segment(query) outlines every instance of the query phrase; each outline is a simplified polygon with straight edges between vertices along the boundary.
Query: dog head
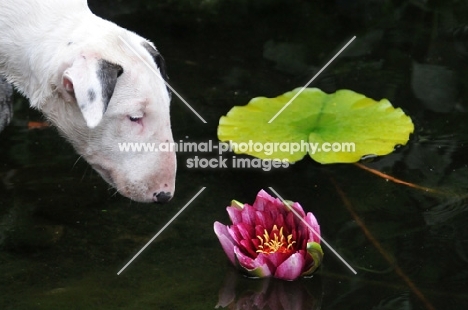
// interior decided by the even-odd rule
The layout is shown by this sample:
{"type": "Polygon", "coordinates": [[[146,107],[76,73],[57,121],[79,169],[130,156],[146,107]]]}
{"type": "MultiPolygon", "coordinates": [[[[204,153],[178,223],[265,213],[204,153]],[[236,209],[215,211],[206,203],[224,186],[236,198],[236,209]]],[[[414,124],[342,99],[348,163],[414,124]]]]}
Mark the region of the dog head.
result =
{"type": "Polygon", "coordinates": [[[171,199],[175,188],[176,159],[174,150],[170,146],[173,142],[169,113],[170,93],[165,82],[167,77],[164,60],[158,51],[151,43],[131,32],[121,32],[112,37],[109,36],[100,42],[81,44],[70,42],[70,58],[62,64],[56,79],[56,102],[43,108],[44,112],[79,152],[104,179],[122,194],[134,200],[144,202],[166,202],[171,199]]]}

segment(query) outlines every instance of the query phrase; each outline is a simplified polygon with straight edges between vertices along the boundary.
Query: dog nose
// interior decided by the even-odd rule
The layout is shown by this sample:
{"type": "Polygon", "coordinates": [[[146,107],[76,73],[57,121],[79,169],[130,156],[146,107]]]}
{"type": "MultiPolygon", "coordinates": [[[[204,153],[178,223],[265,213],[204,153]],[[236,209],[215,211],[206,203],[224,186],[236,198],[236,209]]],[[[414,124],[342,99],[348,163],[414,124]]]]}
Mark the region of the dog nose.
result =
{"type": "Polygon", "coordinates": [[[154,193],[153,198],[154,201],[158,203],[166,203],[172,198],[172,194],[169,192],[164,192],[162,191],[158,193],[154,193]]]}

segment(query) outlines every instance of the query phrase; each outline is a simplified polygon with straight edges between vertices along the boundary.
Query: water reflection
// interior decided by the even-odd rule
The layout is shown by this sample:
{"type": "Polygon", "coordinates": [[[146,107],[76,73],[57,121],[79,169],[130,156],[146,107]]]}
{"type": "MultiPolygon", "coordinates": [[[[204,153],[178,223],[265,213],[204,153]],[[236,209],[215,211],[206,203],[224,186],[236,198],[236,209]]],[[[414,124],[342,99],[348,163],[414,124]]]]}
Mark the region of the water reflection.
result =
{"type": "Polygon", "coordinates": [[[218,303],[215,308],[228,309],[237,309],[254,310],[258,309],[269,310],[300,310],[305,309],[316,310],[321,309],[323,292],[322,287],[322,282],[320,276],[315,275],[311,278],[294,281],[285,281],[272,278],[256,279],[249,279],[242,276],[231,268],[226,275],[224,283],[219,292],[219,296],[218,303]]]}

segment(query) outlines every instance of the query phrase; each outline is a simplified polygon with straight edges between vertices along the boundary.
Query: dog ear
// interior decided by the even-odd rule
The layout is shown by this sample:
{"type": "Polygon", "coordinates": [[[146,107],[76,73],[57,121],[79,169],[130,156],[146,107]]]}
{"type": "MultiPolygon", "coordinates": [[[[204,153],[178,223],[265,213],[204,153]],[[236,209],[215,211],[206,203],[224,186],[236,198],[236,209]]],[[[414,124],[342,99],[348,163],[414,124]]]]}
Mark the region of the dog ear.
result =
{"type": "MultiPolygon", "coordinates": [[[[146,41],[145,41],[141,43],[142,45],[148,52],[151,55],[159,70],[162,78],[167,82],[169,78],[168,77],[166,70],[166,66],[164,58],[162,56],[156,48],[150,43],[146,41]]],[[[171,91],[168,86],[167,88],[169,95],[171,95],[171,91]]]]}
{"type": "Polygon", "coordinates": [[[166,71],[166,67],[164,58],[162,56],[156,48],[150,43],[146,41],[145,41],[140,44],[148,51],[148,52],[152,57],[157,66],[160,71],[161,75],[162,78],[167,81],[168,77],[166,71]]]}
{"type": "Polygon", "coordinates": [[[73,65],[64,71],[62,78],[62,83],[67,93],[74,97],[83,115],[88,127],[93,128],[97,126],[101,120],[112,96],[117,82],[117,79],[123,71],[121,66],[102,59],[88,58],[82,56],[74,61],[73,65]]]}

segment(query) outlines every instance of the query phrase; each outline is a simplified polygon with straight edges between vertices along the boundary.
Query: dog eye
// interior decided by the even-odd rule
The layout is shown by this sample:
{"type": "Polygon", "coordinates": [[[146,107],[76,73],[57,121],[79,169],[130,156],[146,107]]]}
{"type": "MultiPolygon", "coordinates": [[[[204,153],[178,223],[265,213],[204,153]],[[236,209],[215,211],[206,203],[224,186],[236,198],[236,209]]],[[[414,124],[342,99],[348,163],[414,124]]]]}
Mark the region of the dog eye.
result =
{"type": "Polygon", "coordinates": [[[128,116],[128,119],[132,122],[141,124],[143,117],[141,116],[142,117],[138,117],[128,116]]]}

